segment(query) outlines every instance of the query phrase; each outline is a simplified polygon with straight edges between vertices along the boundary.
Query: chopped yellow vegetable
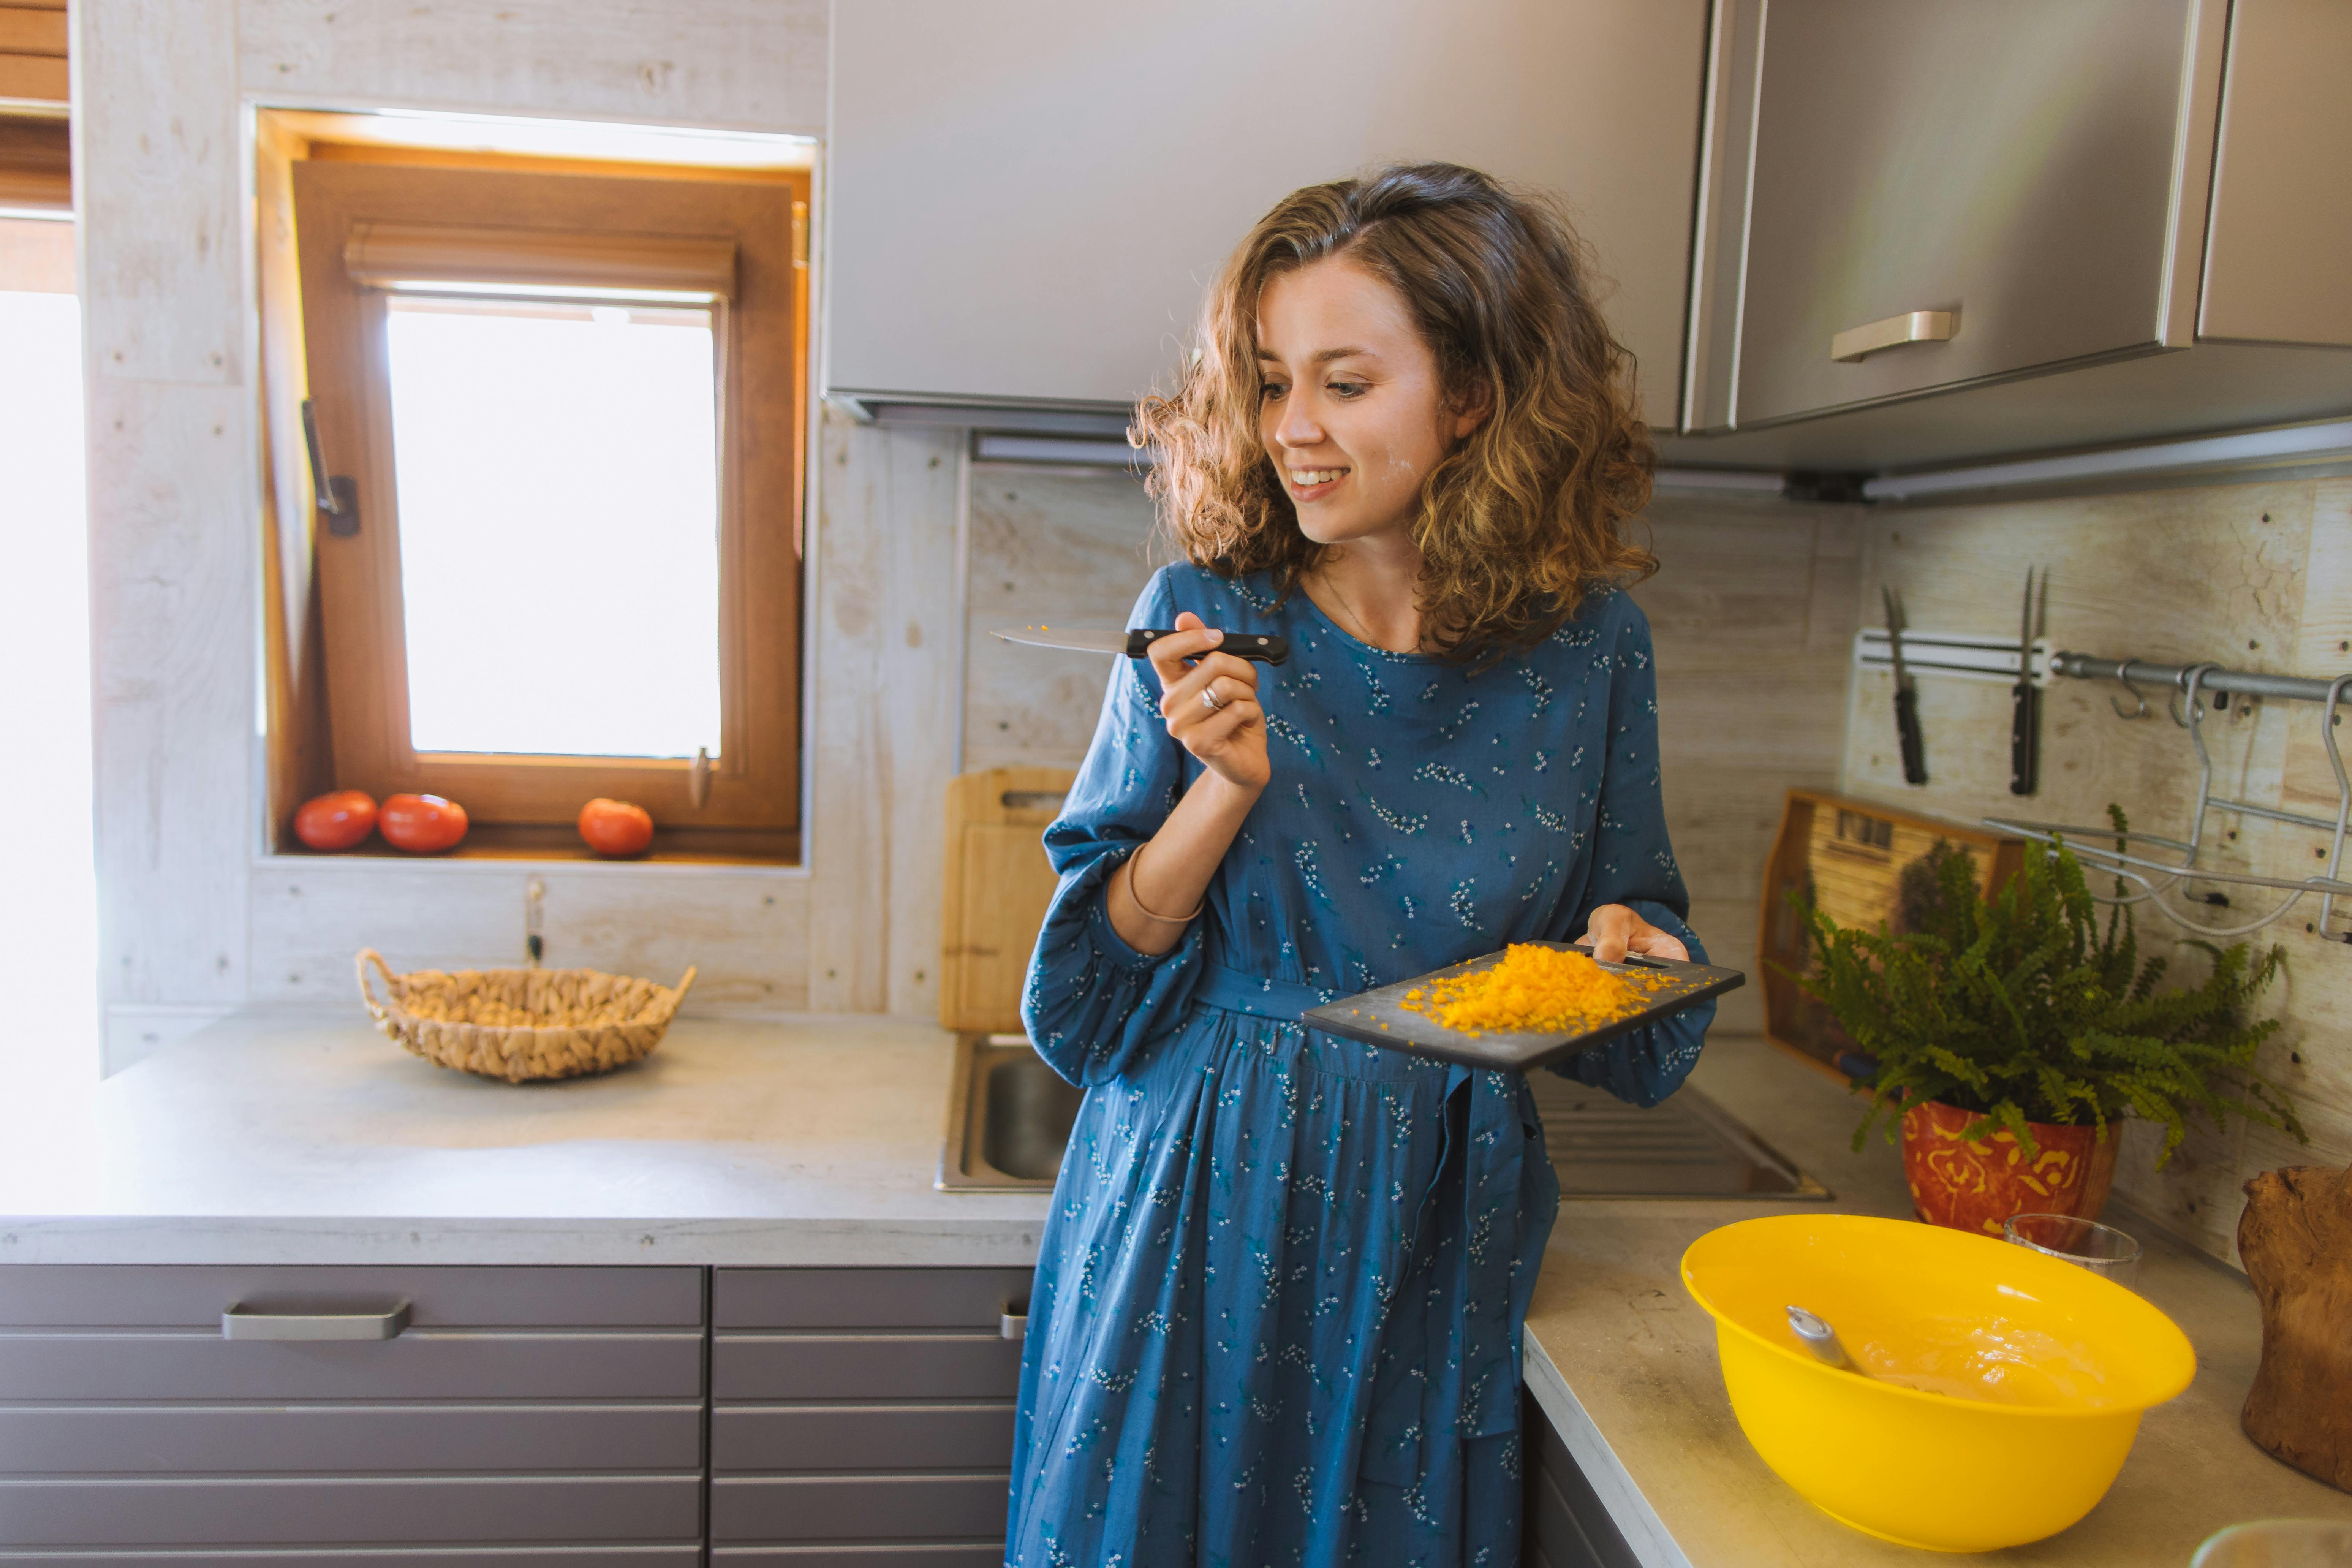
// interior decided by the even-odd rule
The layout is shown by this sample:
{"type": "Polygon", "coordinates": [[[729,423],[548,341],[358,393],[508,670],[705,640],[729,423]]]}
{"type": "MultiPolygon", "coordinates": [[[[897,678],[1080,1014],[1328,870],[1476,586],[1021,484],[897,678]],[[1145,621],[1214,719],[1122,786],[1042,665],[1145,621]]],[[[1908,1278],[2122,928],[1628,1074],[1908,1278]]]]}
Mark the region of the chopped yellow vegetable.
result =
{"type": "Polygon", "coordinates": [[[1407,1010],[1422,1013],[1449,1028],[1474,1035],[1487,1032],[1579,1034],[1640,1011],[1645,995],[1668,983],[1664,976],[1616,973],[1600,967],[1587,953],[1530,944],[1510,944],[1502,961],[1480,972],[1437,982],[1426,989],[1409,991],[1401,1005],[1407,1010]]]}

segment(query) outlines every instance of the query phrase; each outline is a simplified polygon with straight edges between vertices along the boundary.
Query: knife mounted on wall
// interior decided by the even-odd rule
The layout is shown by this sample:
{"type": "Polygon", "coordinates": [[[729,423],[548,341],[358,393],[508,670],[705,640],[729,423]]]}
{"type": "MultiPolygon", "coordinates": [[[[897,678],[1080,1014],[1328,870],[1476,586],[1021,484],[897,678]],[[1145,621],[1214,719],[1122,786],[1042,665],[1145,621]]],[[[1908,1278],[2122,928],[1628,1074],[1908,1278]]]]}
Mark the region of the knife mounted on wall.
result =
{"type": "Polygon", "coordinates": [[[1906,666],[1901,641],[1905,622],[1899,595],[1890,586],[1882,585],[1895,680],[1895,707],[1906,783],[1918,786],[1929,782],[1924,758],[1924,740],[1918,714],[1916,682],[1906,666]]]}

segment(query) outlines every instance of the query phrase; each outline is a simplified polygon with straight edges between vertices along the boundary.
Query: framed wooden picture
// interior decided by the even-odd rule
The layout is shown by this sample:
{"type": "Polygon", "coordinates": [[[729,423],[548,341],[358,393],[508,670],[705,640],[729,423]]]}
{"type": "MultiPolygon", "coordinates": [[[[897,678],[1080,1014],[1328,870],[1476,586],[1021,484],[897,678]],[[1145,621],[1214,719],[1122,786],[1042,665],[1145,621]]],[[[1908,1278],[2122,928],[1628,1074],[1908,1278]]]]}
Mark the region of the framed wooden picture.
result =
{"type": "Polygon", "coordinates": [[[2025,841],[1982,828],[1920,816],[1877,803],[1802,789],[1789,791],[1765,877],[1759,933],[1759,977],[1764,994],[1767,1037],[1777,1047],[1845,1081],[1869,1066],[1824,1006],[1806,994],[1792,976],[1810,963],[1804,929],[1790,897],[1811,901],[1842,926],[1907,928],[1906,907],[1932,888],[1923,862],[1938,843],[1948,843],[1968,855],[1977,868],[1979,889],[1989,895],[2021,866],[2025,841]]]}

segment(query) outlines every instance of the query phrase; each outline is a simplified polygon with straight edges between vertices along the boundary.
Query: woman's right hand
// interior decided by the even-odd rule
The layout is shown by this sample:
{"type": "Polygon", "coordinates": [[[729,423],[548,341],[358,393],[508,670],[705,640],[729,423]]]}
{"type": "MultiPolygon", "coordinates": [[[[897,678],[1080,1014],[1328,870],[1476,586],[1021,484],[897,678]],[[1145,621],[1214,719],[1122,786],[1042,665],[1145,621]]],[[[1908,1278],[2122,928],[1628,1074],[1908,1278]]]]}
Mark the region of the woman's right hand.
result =
{"type": "Polygon", "coordinates": [[[1170,734],[1207,768],[1229,784],[1256,794],[1271,778],[1264,713],[1257,697],[1258,666],[1234,655],[1214,651],[1223,633],[1208,629],[1196,615],[1184,611],[1177,616],[1175,633],[1152,642],[1148,654],[1163,689],[1160,707],[1170,734]]]}

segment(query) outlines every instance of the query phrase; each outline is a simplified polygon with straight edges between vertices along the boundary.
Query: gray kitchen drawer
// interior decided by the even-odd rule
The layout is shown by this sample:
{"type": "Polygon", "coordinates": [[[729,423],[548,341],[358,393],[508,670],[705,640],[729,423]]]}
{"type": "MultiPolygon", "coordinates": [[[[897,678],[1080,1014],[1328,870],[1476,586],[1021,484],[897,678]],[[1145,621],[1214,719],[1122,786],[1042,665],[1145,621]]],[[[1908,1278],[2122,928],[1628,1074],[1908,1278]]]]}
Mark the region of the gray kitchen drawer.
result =
{"type": "Polygon", "coordinates": [[[236,1304],[291,1309],[308,1304],[360,1306],[406,1300],[414,1327],[669,1327],[698,1329],[703,1321],[701,1269],[688,1268],[183,1267],[12,1265],[0,1268],[0,1328],[218,1328],[222,1312],[236,1304]]]}
{"type": "Polygon", "coordinates": [[[1010,1403],[953,1405],[869,1405],[720,1406],[714,1410],[711,1429],[711,1461],[714,1471],[848,1471],[1003,1468],[1011,1463],[1014,1408],[1010,1403]]]}
{"type": "Polygon", "coordinates": [[[1003,1568],[1005,1549],[1000,1534],[982,1543],[913,1543],[854,1546],[714,1546],[710,1554],[713,1563],[737,1568],[1003,1568]]]}
{"type": "Polygon", "coordinates": [[[472,1333],[411,1330],[392,1340],[366,1342],[259,1342],[223,1340],[214,1331],[78,1333],[0,1332],[0,1404],[40,1400],[404,1400],[699,1398],[703,1337],[695,1331],[625,1334],[472,1333]]]}
{"type": "Polygon", "coordinates": [[[938,1540],[1003,1539],[1007,1518],[1009,1471],[986,1474],[866,1477],[713,1478],[710,1503],[711,1542],[868,1542],[881,1543],[938,1540]]]}
{"type": "Polygon", "coordinates": [[[672,1542],[696,1539],[700,1522],[701,1479],[697,1473],[668,1476],[358,1479],[0,1479],[0,1543],[11,1546],[163,1546],[383,1542],[405,1544],[542,1541],[672,1542]]]}
{"type": "Polygon", "coordinates": [[[712,1343],[712,1395],[719,1400],[881,1400],[1011,1398],[1017,1390],[1021,1344],[992,1334],[778,1335],[721,1334],[712,1343]]]}
{"type": "MultiPolygon", "coordinates": [[[[243,1550],[0,1551],[0,1568],[696,1568],[704,1556],[699,1542],[649,1545],[391,1549],[377,1548],[272,1550],[265,1556],[243,1550]]],[[[864,1563],[861,1568],[887,1568],[883,1563],[864,1563]]],[[[952,1560],[952,1568],[964,1568],[961,1560],[952,1560]]],[[[950,1568],[945,1562],[924,1568],[950,1568]]]]}
{"type": "Polygon", "coordinates": [[[712,1321],[716,1330],[821,1328],[965,1328],[995,1330],[1006,1306],[1026,1304],[1034,1274],[1030,1268],[845,1268],[716,1269],[712,1288],[712,1321]]]}
{"type": "Polygon", "coordinates": [[[550,1472],[698,1469],[702,1455],[702,1405],[693,1403],[667,1405],[388,1405],[0,1406],[0,1475],[293,1472],[550,1472]]]}

